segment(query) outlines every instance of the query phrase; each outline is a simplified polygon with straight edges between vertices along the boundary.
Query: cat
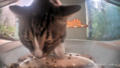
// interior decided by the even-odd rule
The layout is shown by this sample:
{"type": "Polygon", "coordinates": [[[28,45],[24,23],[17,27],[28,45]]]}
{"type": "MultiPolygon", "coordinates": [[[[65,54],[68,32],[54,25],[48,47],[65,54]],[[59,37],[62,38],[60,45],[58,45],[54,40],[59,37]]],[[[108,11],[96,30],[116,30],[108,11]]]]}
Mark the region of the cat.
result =
{"type": "Polygon", "coordinates": [[[60,57],[64,57],[65,53],[64,41],[66,36],[66,31],[67,19],[72,15],[77,12],[81,9],[81,6],[79,5],[73,5],[63,6],[59,0],[34,0],[32,4],[31,5],[26,7],[27,6],[22,7],[15,5],[9,7],[12,12],[16,15],[19,20],[19,36],[20,40],[24,46],[28,48],[31,53],[35,56],[39,58],[47,56],[53,51],[55,51],[56,55],[60,57]]]}

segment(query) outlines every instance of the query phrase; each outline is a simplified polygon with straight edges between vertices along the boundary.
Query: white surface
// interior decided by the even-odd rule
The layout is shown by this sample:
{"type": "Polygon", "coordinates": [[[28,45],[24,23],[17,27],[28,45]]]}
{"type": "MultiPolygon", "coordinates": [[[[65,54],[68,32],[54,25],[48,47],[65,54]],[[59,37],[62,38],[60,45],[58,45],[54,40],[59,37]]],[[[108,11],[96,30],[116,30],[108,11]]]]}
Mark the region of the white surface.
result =
{"type": "Polygon", "coordinates": [[[18,62],[18,58],[27,54],[30,54],[29,50],[27,49],[23,46],[22,46],[18,48],[17,48],[5,53],[1,54],[0,53],[0,58],[5,64],[5,65],[9,66],[13,63],[17,63],[18,62]]]}
{"type": "Polygon", "coordinates": [[[0,39],[0,45],[10,42],[12,41],[0,39]]]}
{"type": "Polygon", "coordinates": [[[0,46],[0,53],[5,53],[18,47],[22,46],[22,43],[19,41],[14,41],[6,43],[5,43],[1,45],[0,46]]]}

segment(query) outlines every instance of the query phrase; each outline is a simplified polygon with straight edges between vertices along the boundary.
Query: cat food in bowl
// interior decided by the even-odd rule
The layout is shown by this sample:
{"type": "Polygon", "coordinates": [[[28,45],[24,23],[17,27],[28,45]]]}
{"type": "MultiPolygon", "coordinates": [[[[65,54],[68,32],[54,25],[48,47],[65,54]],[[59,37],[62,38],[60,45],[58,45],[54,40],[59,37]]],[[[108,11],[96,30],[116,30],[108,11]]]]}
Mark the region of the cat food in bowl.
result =
{"type": "Polygon", "coordinates": [[[86,57],[79,54],[71,53],[67,54],[66,54],[64,58],[60,58],[53,55],[48,57],[46,57],[39,59],[32,56],[28,56],[27,58],[22,60],[21,62],[17,64],[17,63],[11,65],[10,68],[99,68],[95,63],[90,57],[86,57]]]}

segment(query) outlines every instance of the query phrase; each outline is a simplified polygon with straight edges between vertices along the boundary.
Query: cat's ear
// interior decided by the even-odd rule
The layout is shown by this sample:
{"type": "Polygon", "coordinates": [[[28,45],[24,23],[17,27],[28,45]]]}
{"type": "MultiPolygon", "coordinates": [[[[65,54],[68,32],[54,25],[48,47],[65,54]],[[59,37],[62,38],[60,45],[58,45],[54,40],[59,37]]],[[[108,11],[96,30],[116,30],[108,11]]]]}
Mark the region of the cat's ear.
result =
{"type": "Polygon", "coordinates": [[[81,6],[79,5],[71,5],[69,6],[59,6],[59,9],[60,15],[64,16],[68,16],[73,14],[77,12],[81,9],[81,6]]]}
{"type": "Polygon", "coordinates": [[[22,7],[15,5],[14,6],[10,6],[9,9],[14,13],[18,15],[23,15],[27,13],[27,11],[26,7],[22,7]]]}
{"type": "Polygon", "coordinates": [[[60,0],[52,0],[55,4],[60,5],[61,5],[61,4],[60,0]]]}

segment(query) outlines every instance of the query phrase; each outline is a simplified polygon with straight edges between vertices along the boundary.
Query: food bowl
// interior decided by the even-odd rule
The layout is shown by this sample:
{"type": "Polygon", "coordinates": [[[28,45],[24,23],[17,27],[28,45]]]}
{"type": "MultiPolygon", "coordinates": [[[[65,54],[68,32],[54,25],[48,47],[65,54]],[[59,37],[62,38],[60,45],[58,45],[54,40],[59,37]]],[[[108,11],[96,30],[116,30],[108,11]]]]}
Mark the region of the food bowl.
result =
{"type": "MultiPolygon", "coordinates": [[[[119,56],[120,58],[120,51],[119,47],[114,45],[99,41],[95,41],[83,40],[69,40],[71,39],[65,41],[65,45],[66,53],[76,53],[82,55],[88,55],[92,57],[95,61],[96,65],[104,66],[104,68],[118,68],[120,67],[119,65],[120,61],[119,56]]],[[[13,63],[18,63],[18,59],[22,56],[27,55],[25,54],[30,54],[29,50],[22,45],[20,44],[20,41],[16,41],[19,42],[19,43],[16,43],[14,45],[15,40],[14,42],[11,42],[0,46],[0,49],[2,46],[2,49],[6,49],[6,47],[4,47],[5,45],[12,46],[20,45],[22,46],[17,47],[13,49],[8,50],[4,52],[0,53],[0,59],[2,60],[2,64],[3,62],[6,66],[10,66],[13,63]],[[12,43],[13,43],[12,45],[8,45],[12,43]]]]}

